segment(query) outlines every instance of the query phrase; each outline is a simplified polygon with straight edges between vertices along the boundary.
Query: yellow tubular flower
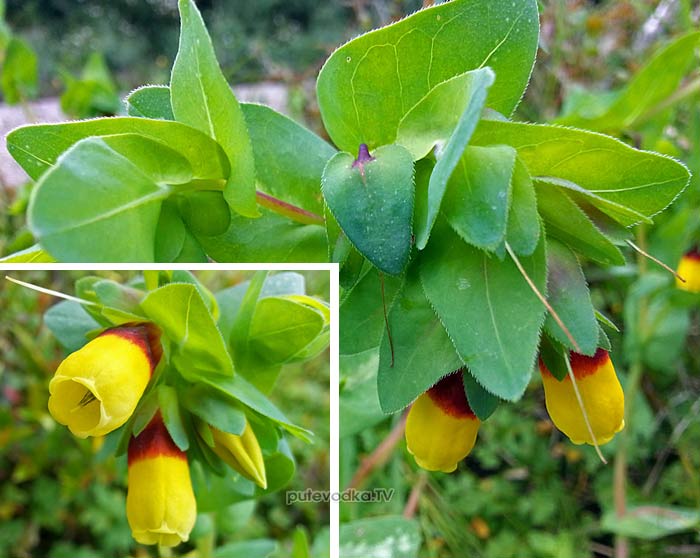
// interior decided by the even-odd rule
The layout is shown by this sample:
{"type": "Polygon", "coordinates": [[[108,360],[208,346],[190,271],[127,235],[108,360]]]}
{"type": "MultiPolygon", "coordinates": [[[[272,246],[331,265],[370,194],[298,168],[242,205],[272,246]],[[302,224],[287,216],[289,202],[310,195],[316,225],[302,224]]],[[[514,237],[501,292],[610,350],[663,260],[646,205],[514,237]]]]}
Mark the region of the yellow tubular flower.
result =
{"type": "Polygon", "coordinates": [[[56,421],[67,426],[73,434],[81,438],[104,435],[123,425],[132,414],[148,383],[161,355],[158,328],[152,324],[138,324],[117,327],[107,330],[77,351],[69,355],[59,366],[49,385],[50,397],[48,403],[49,410],[56,421]]]}
{"type": "Polygon", "coordinates": [[[462,371],[459,370],[443,378],[414,402],[408,414],[405,433],[408,451],[413,455],[418,465],[424,469],[431,471],[453,472],[457,467],[458,463],[468,455],[474,446],[480,423],[468,405],[462,380],[462,371]]]}
{"type": "MultiPolygon", "coordinates": [[[[598,446],[609,442],[615,434],[624,428],[624,394],[607,351],[599,348],[594,356],[590,357],[571,352],[570,361],[581,398],[598,446]]],[[[568,375],[560,382],[549,371],[541,358],[539,364],[544,387],[546,407],[554,425],[575,444],[593,444],[593,440],[587,428],[583,414],[577,400],[570,377],[568,375]]]]}
{"type": "Polygon", "coordinates": [[[694,293],[700,293],[700,249],[697,246],[685,254],[680,261],[677,271],[679,275],[686,280],[683,282],[676,278],[676,284],[678,288],[694,293]]]}
{"type": "Polygon", "coordinates": [[[130,440],[128,451],[128,489],[126,505],[128,522],[135,540],[143,544],[154,544],[171,547],[187,540],[196,520],[196,503],[191,482],[186,454],[177,447],[171,438],[158,412],[146,428],[136,437],[130,440]]]}
{"type": "Polygon", "coordinates": [[[262,453],[257,439],[251,427],[246,421],[245,428],[241,436],[223,432],[211,426],[211,430],[215,444],[213,450],[219,457],[235,470],[264,489],[267,489],[266,471],[262,453]]]}

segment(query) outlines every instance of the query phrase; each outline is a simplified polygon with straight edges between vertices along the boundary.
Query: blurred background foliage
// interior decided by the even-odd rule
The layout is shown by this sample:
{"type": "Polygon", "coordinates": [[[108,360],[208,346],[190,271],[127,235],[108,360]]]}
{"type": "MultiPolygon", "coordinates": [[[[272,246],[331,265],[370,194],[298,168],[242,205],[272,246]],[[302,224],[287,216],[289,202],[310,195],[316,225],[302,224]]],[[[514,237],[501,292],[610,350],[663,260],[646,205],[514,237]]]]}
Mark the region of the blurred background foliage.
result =
{"type": "MultiPolygon", "coordinates": [[[[114,558],[156,556],[156,548],[140,546],[132,539],[125,513],[126,479],[126,460],[101,451],[101,439],[79,440],[47,413],[48,383],[65,353],[42,322],[42,315],[57,299],[8,282],[0,281],[0,469],[0,558],[114,558]]],[[[200,514],[189,542],[177,547],[175,556],[201,557],[196,546],[207,547],[207,537],[216,536],[215,557],[304,557],[311,547],[314,557],[328,556],[328,504],[302,503],[287,506],[284,490],[258,500],[239,503],[212,514],[200,514]]],[[[291,420],[315,432],[315,444],[306,444],[291,436],[289,442],[297,463],[297,471],[287,490],[328,490],[329,481],[329,372],[327,351],[311,361],[285,366],[270,397],[291,420]]],[[[98,275],[124,283],[139,272],[11,271],[9,276],[72,295],[74,280],[87,275],[98,275]]],[[[193,273],[211,290],[217,291],[249,279],[253,272],[201,271],[193,273]]],[[[308,293],[328,302],[329,276],[327,272],[304,272],[308,293]]]]}

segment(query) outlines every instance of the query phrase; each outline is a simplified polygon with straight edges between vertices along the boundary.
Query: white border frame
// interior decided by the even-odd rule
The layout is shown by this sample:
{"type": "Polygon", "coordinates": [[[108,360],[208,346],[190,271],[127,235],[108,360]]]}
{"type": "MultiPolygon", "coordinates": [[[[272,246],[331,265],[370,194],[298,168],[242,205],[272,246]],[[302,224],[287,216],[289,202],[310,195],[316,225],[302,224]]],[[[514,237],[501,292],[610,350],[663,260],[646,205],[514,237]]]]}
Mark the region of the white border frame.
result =
{"type": "MultiPolygon", "coordinates": [[[[3,282],[6,274],[16,271],[120,271],[172,270],[207,271],[254,271],[258,270],[281,271],[327,271],[330,276],[329,300],[331,315],[330,348],[329,370],[330,374],[329,397],[330,436],[329,445],[329,495],[340,493],[339,478],[339,439],[340,435],[339,410],[339,264],[310,264],[296,263],[292,264],[270,263],[169,263],[116,263],[108,264],[102,263],[76,264],[54,263],[36,263],[30,264],[8,263],[0,265],[0,272],[3,282]]],[[[329,514],[330,554],[331,558],[339,558],[339,500],[331,497],[329,501],[329,514]]]]}

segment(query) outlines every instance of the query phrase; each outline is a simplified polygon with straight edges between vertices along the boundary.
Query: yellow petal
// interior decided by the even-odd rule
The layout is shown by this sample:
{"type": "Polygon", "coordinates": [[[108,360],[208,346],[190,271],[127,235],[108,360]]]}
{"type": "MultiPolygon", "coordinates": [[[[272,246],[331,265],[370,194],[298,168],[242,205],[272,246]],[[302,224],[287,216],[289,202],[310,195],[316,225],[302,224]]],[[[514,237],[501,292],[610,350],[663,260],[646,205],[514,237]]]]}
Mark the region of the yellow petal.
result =
{"type": "Polygon", "coordinates": [[[49,385],[50,396],[48,404],[50,413],[60,423],[68,426],[72,433],[81,438],[104,435],[123,425],[132,414],[150,379],[154,364],[149,350],[146,345],[131,337],[119,334],[120,327],[104,333],[70,355],[61,363],[49,385]]]}
{"type": "Polygon", "coordinates": [[[245,477],[253,481],[264,489],[267,489],[266,473],[264,461],[258,441],[251,427],[246,423],[243,433],[239,436],[221,431],[212,426],[211,429],[215,444],[213,449],[217,455],[235,470],[245,477]]]}
{"type": "MultiPolygon", "coordinates": [[[[608,443],[624,426],[624,394],[607,351],[599,349],[595,356],[589,357],[572,353],[571,363],[579,391],[598,445],[608,443]]],[[[571,380],[568,376],[562,381],[557,380],[546,368],[541,360],[540,367],[544,387],[546,407],[555,426],[576,444],[593,444],[593,439],[589,432],[575,394],[571,380]]]]}
{"type": "Polygon", "coordinates": [[[412,454],[420,467],[430,471],[453,472],[457,467],[458,463],[468,455],[475,444],[480,422],[468,407],[464,393],[461,372],[446,377],[427,392],[421,395],[413,404],[408,414],[405,433],[408,451],[412,454]]]}
{"type": "Polygon", "coordinates": [[[143,544],[158,544],[162,546],[174,546],[188,539],[196,519],[196,503],[192,487],[186,455],[177,448],[167,432],[158,413],[147,428],[136,438],[132,438],[129,447],[127,510],[127,517],[134,539],[143,544]]]}
{"type": "Polygon", "coordinates": [[[693,250],[682,257],[677,270],[678,274],[685,279],[685,282],[680,281],[677,277],[676,284],[678,288],[694,293],[700,293],[700,252],[693,250]]]}

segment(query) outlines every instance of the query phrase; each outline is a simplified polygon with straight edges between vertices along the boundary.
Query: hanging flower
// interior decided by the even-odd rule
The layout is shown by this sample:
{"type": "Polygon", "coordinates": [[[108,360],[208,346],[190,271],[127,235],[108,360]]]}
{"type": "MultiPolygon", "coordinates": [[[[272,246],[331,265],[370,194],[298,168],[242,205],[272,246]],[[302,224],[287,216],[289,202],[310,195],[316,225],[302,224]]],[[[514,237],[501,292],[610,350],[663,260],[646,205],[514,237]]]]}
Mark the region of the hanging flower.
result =
{"type": "Polygon", "coordinates": [[[81,438],[104,435],[123,425],[133,413],[161,356],[158,328],[152,324],[139,324],[116,327],[107,330],[65,359],[58,368],[49,385],[50,396],[48,404],[49,411],[58,422],[67,426],[73,434],[81,438]]]}
{"type": "Polygon", "coordinates": [[[211,426],[211,429],[215,444],[213,450],[219,457],[240,474],[254,482],[266,490],[267,485],[265,465],[258,441],[250,425],[246,422],[244,430],[240,436],[223,432],[211,426]]]}
{"type": "Polygon", "coordinates": [[[457,468],[457,464],[468,455],[474,446],[480,422],[469,406],[464,389],[461,370],[450,374],[442,379],[414,402],[408,414],[405,432],[408,450],[414,457],[419,466],[430,471],[452,472],[457,468]]]}
{"type": "Polygon", "coordinates": [[[158,411],[147,427],[136,437],[131,438],[128,450],[128,489],[126,505],[128,522],[135,540],[143,544],[154,544],[171,547],[187,540],[196,520],[196,503],[191,482],[187,456],[174,444],[158,411]]]}
{"type": "Polygon", "coordinates": [[[677,270],[678,274],[686,280],[684,282],[677,278],[676,283],[678,288],[694,293],[700,293],[700,248],[696,246],[682,257],[677,270]]]}
{"type": "MultiPolygon", "coordinates": [[[[610,441],[616,433],[624,428],[624,394],[607,351],[599,348],[593,357],[588,357],[571,351],[570,356],[571,368],[597,444],[602,445],[610,441]]],[[[556,427],[566,435],[575,444],[594,444],[587,426],[575,393],[571,378],[567,375],[561,382],[554,377],[540,358],[539,365],[544,387],[546,405],[549,415],[556,427]]]]}

